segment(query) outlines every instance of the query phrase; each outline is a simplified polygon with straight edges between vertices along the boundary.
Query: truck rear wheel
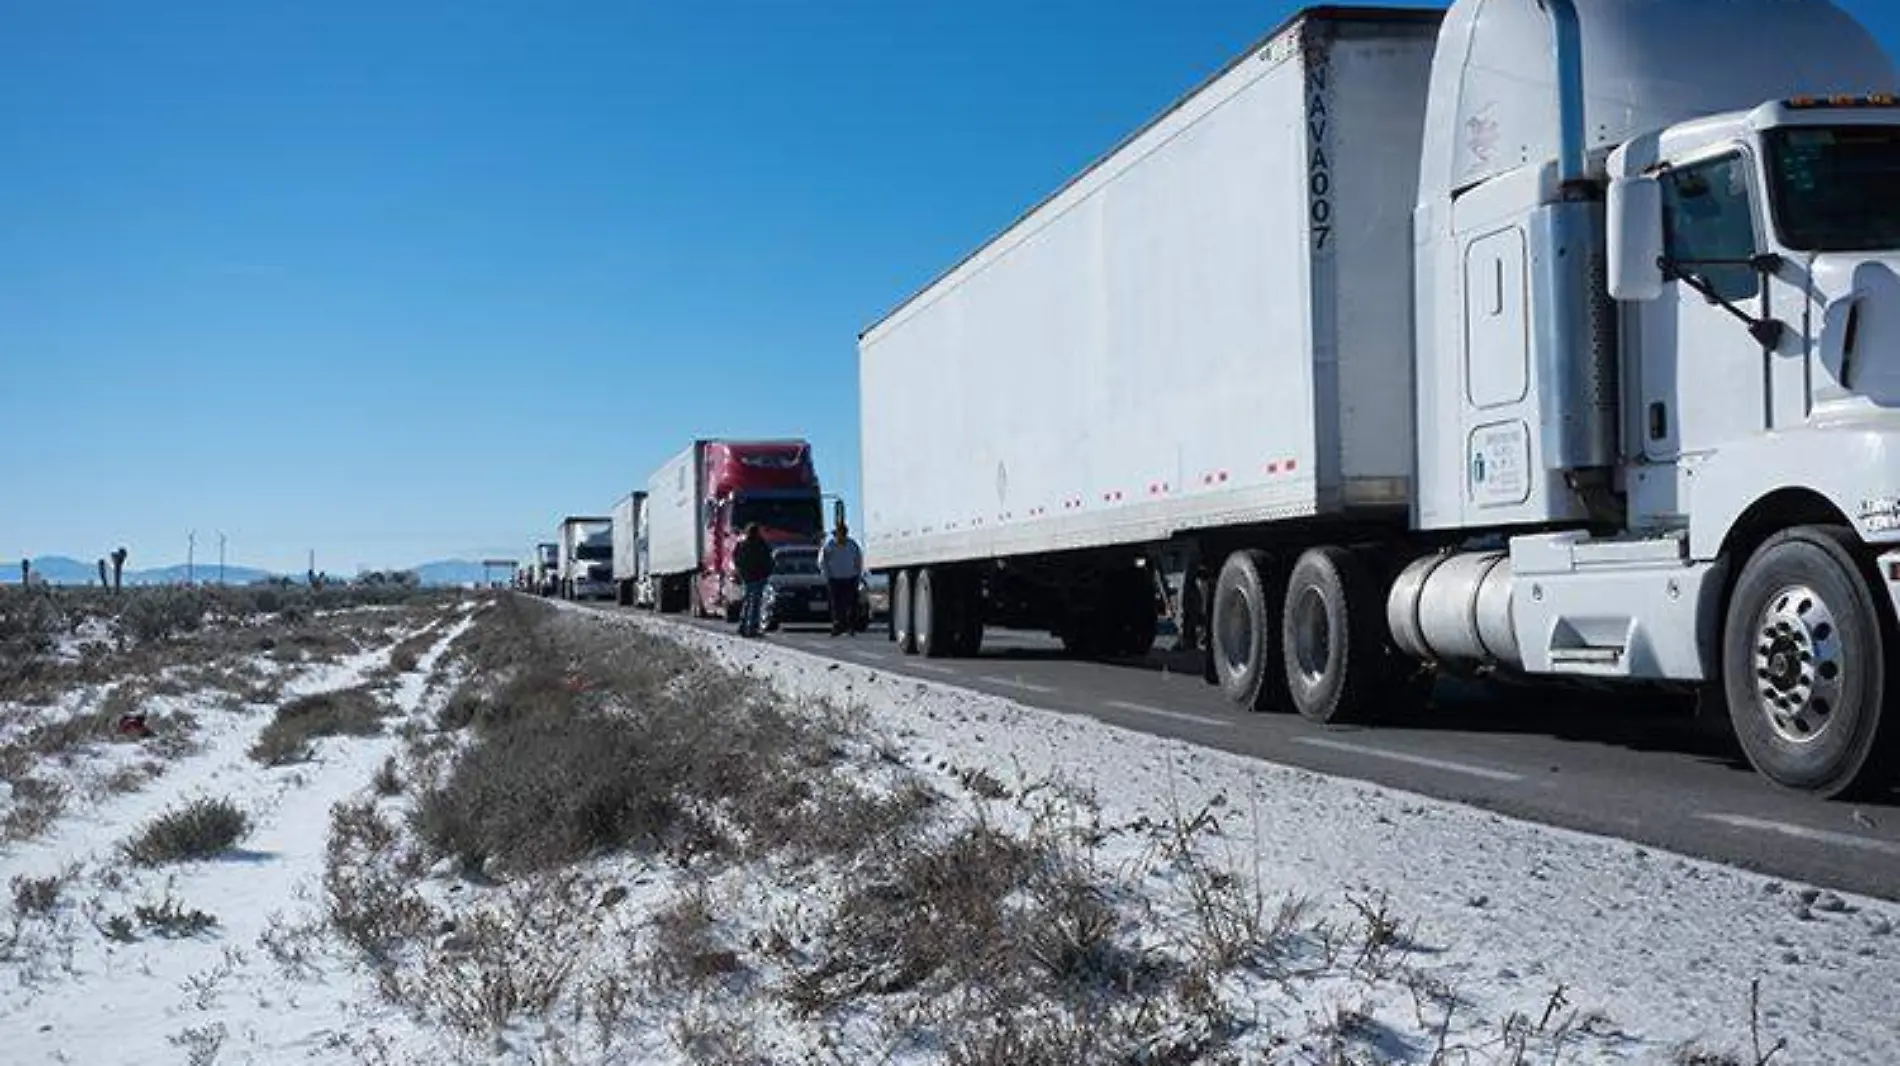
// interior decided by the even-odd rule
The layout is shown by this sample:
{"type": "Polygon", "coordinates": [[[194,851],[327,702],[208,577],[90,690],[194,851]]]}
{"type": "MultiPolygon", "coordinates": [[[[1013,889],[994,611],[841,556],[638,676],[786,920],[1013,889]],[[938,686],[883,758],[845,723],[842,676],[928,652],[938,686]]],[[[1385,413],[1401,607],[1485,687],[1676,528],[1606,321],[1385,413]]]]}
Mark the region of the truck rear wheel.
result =
{"type": "Polygon", "coordinates": [[[1328,546],[1309,549],[1298,558],[1288,579],[1284,608],[1281,645],[1286,683],[1294,708],[1306,718],[1323,723],[1348,722],[1368,718],[1376,709],[1392,670],[1385,637],[1382,595],[1357,557],[1343,548],[1328,546]]]}
{"type": "Polygon", "coordinates": [[[893,639],[902,654],[913,654],[916,649],[914,628],[912,572],[907,569],[893,574],[891,578],[891,623],[893,639]]]}
{"type": "Polygon", "coordinates": [[[1271,557],[1265,552],[1250,550],[1232,553],[1223,565],[1216,583],[1210,611],[1209,642],[1215,677],[1228,700],[1238,709],[1245,711],[1279,710],[1287,704],[1285,673],[1276,653],[1278,608],[1283,586],[1271,557]]]}
{"type": "Polygon", "coordinates": [[[1887,707],[1885,652],[1895,628],[1872,596],[1870,576],[1853,555],[1849,532],[1827,527],[1801,527],[1773,536],[1754,553],[1741,572],[1729,602],[1723,637],[1723,677],[1731,723],[1743,752],[1755,769],[1782,787],[1832,798],[1876,790],[1892,778],[1899,717],[1887,707]]]}
{"type": "Polygon", "coordinates": [[[917,654],[927,658],[945,657],[953,640],[954,630],[951,607],[954,600],[954,582],[942,571],[934,567],[924,567],[917,570],[913,579],[912,600],[914,643],[917,654]]]}

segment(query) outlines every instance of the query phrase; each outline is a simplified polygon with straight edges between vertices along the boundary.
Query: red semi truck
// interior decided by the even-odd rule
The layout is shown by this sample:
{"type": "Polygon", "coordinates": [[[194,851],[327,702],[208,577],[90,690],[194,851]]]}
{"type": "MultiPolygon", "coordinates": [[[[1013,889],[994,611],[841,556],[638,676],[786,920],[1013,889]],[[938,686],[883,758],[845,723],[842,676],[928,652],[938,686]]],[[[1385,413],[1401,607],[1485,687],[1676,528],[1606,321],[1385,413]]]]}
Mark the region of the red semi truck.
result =
{"type": "Polygon", "coordinates": [[[643,534],[647,549],[636,592],[638,603],[669,613],[691,608],[695,615],[736,618],[743,592],[733,570],[733,552],[747,524],[758,522],[774,548],[817,546],[823,537],[822,497],[807,441],[793,439],[760,441],[698,440],[655,472],[648,481],[643,534]]]}

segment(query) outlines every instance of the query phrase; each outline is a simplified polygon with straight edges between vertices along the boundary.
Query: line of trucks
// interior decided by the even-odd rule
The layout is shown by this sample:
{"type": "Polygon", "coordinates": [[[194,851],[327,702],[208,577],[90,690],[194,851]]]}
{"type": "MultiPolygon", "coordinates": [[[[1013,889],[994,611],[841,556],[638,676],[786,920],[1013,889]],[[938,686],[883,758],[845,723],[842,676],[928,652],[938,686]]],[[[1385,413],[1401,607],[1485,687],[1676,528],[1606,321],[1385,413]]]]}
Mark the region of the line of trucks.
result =
{"type": "MultiPolygon", "coordinates": [[[[622,605],[736,620],[744,592],[734,570],[735,552],[747,526],[756,523],[773,549],[774,571],[767,598],[768,624],[830,619],[829,596],[816,559],[824,537],[824,500],[809,443],[800,439],[762,440],[698,439],[655,471],[642,488],[624,496],[607,516],[568,516],[559,523],[554,541],[538,543],[516,582],[519,588],[572,600],[611,599],[622,605]]],[[[861,629],[869,623],[868,609],[855,622],[861,629]]]]}
{"type": "MultiPolygon", "coordinates": [[[[1900,760],[1900,116],[1892,61],[1862,26],[1827,0],[1457,0],[1445,11],[1328,5],[1300,12],[859,335],[862,531],[868,565],[890,581],[889,635],[906,655],[973,656],[990,626],[1042,628],[1079,655],[1125,657],[1149,652],[1159,586],[1212,682],[1238,710],[1291,710],[1321,724],[1366,720],[1406,701],[1437,673],[1503,674],[1570,684],[1662,686],[1696,694],[1759,772],[1782,787],[1832,798],[1884,789],[1900,760]]],[[[669,605],[730,606],[719,564],[742,506],[718,494],[743,454],[698,444],[631,501],[634,595],[669,605]]],[[[769,512],[802,537],[817,524],[817,485],[787,444],[769,512]]]]}

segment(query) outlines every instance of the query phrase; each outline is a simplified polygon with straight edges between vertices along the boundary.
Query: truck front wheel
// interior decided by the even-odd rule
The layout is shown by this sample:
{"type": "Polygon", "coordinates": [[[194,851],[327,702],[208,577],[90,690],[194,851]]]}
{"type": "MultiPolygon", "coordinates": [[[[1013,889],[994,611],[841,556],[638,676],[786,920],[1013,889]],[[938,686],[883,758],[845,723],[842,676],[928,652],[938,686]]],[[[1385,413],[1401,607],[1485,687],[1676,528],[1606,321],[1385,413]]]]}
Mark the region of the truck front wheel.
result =
{"type": "Polygon", "coordinates": [[[1232,553],[1220,569],[1209,613],[1209,640],[1214,672],[1222,691],[1235,707],[1244,711],[1284,709],[1288,700],[1285,679],[1277,649],[1277,622],[1283,582],[1270,556],[1263,552],[1250,550],[1232,553]]]}
{"type": "Polygon", "coordinates": [[[1800,527],[1771,537],[1749,558],[1730,597],[1723,637],[1723,677],[1731,723],[1743,752],[1756,770],[1782,787],[1832,798],[1876,789],[1892,777],[1896,715],[1886,710],[1885,647],[1891,628],[1873,597],[1868,572],[1856,561],[1849,532],[1827,527],[1800,527]]]}

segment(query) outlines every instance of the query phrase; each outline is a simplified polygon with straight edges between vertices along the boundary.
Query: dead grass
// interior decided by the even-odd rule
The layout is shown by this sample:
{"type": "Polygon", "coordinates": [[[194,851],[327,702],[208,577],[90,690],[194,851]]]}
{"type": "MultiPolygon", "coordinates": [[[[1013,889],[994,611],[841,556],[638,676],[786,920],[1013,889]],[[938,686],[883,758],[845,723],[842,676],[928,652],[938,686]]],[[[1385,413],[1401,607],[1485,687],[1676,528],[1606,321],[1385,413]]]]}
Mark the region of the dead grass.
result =
{"type": "Polygon", "coordinates": [[[581,955],[562,947],[562,943],[584,943],[596,934],[595,913],[578,878],[553,876],[510,886],[499,906],[481,910],[446,929],[437,950],[426,956],[417,975],[398,995],[431,1011],[456,1030],[470,1034],[492,1033],[520,1015],[539,1017],[550,1013],[568,990],[581,955]]]}
{"type": "Polygon", "coordinates": [[[16,875],[10,882],[14,913],[20,916],[45,916],[57,909],[63,893],[72,876],[70,872],[42,877],[31,877],[16,875]]]}
{"type": "Polygon", "coordinates": [[[404,783],[397,758],[392,754],[379,767],[372,780],[372,789],[378,795],[384,797],[392,797],[402,794],[404,783]]]}
{"type": "Polygon", "coordinates": [[[61,781],[33,776],[19,776],[11,779],[12,803],[0,823],[0,844],[30,839],[43,833],[64,811],[71,792],[70,787],[61,781]]]}
{"type": "Polygon", "coordinates": [[[373,803],[338,804],[332,808],[323,885],[326,916],[331,928],[376,964],[386,964],[399,949],[429,929],[436,919],[435,911],[414,889],[416,869],[404,862],[397,825],[379,812],[373,803]]]}
{"type": "MultiPolygon", "coordinates": [[[[1306,901],[1272,899],[1222,829],[1239,818],[1222,804],[1131,826],[1104,828],[1089,796],[1054,782],[1024,783],[966,767],[945,793],[858,731],[858,719],[830,708],[798,705],[758,681],[722,674],[670,644],[507,597],[453,644],[467,678],[437,718],[442,731],[412,736],[409,763],[378,773],[377,792],[412,796],[404,821],[368,802],[335,811],[325,886],[329,925],[368,957],[388,998],[468,1035],[492,1034],[522,1017],[558,1016],[591,1026],[604,1055],[631,1016],[659,1017],[677,1052],[698,1062],[753,1061],[763,1053],[743,1019],[777,1009],[822,1032],[870,1023],[889,1033],[891,1046],[967,1064],[1227,1062],[1246,1022],[1235,990],[1322,980],[1400,999],[1411,989],[1421,1019],[1457,1005],[1414,967],[1415,933],[1378,895],[1353,896],[1334,920],[1312,920],[1306,901]],[[580,863],[620,853],[687,885],[631,930],[622,954],[598,941],[625,893],[585,891],[580,863]],[[433,875],[466,877],[446,895],[416,889],[422,866],[439,857],[454,860],[433,875]],[[754,893],[780,887],[798,904],[764,919],[746,910],[754,893]],[[1124,832],[1147,848],[1118,848],[1121,866],[1104,860],[1106,841],[1124,832]],[[1163,926],[1151,901],[1158,891],[1175,893],[1163,926]],[[714,887],[749,881],[740,898],[714,887]]],[[[1356,999],[1314,1007],[1310,1048],[1334,1064],[1384,1061],[1393,1034],[1356,999]]],[[[1566,1015],[1514,1021],[1493,1047],[1561,1049],[1566,1015]]]]}
{"type": "Polygon", "coordinates": [[[181,807],[166,811],[147,824],[124,848],[125,858],[137,865],[152,866],[175,862],[208,859],[228,851],[248,835],[252,826],[249,816],[229,800],[218,798],[200,798],[181,807]]]}
{"type": "Polygon", "coordinates": [[[836,835],[825,823],[842,808],[865,814],[869,807],[842,776],[823,770],[834,761],[830,724],[793,710],[756,682],[694,666],[688,684],[679,683],[682,658],[664,642],[644,640],[632,651],[584,621],[582,630],[565,629],[570,621],[516,608],[502,613],[496,626],[478,626],[468,654],[504,671],[499,682],[473,681],[449,701],[437,725],[472,729],[474,741],[458,753],[444,780],[420,792],[412,824],[430,847],[476,868],[493,859],[515,870],[545,869],[614,848],[664,852],[684,861],[778,846],[794,836],[818,844],[836,835]]]}
{"type": "Polygon", "coordinates": [[[324,737],[347,735],[368,736],[381,732],[386,709],[374,693],[362,687],[304,695],[281,705],[272,720],[262,731],[250,751],[251,758],[267,766],[279,766],[308,760],[312,756],[314,740],[324,737]]]}

